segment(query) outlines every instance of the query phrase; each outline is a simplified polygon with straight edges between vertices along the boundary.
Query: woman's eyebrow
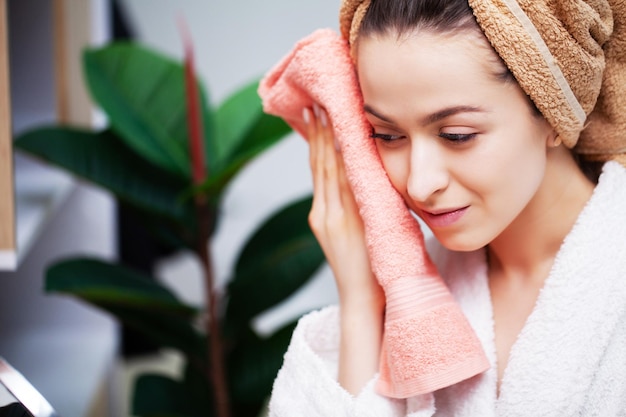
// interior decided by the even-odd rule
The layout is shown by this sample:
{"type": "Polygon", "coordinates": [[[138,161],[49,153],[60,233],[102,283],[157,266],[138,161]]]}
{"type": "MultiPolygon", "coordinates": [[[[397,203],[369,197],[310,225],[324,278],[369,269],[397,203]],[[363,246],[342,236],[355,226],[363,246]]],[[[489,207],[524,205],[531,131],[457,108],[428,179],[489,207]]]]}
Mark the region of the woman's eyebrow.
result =
{"type": "Polygon", "coordinates": [[[464,105],[459,105],[445,108],[428,115],[422,119],[422,124],[427,125],[432,124],[442,120],[448,117],[462,113],[488,113],[488,111],[481,107],[464,105]]]}
{"type": "MultiPolygon", "coordinates": [[[[448,117],[461,113],[488,113],[488,111],[481,107],[465,105],[461,105],[457,106],[453,106],[442,109],[426,116],[422,120],[422,125],[428,125],[440,121],[448,117]]],[[[363,108],[365,112],[370,114],[381,120],[390,124],[397,124],[390,118],[373,109],[370,105],[365,104],[363,108]]]]}
{"type": "Polygon", "coordinates": [[[391,124],[395,125],[395,122],[388,117],[382,114],[375,110],[370,106],[366,104],[365,104],[363,108],[364,112],[368,113],[385,122],[391,124]]]}

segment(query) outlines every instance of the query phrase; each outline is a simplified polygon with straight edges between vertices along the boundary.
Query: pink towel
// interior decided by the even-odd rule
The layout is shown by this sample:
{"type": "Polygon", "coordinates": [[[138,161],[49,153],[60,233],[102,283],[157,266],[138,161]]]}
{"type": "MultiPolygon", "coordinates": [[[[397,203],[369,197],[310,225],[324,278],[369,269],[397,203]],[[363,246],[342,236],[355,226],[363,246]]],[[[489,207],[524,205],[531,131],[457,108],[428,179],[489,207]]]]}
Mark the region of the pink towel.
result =
{"type": "Polygon", "coordinates": [[[433,391],[451,385],[489,369],[489,363],[476,336],[433,265],[424,247],[424,239],[418,223],[411,215],[402,198],[391,185],[379,159],[374,142],[369,137],[371,129],[363,111],[363,103],[348,45],[337,33],[329,29],[321,29],[301,40],[290,53],[265,75],[259,88],[265,111],[281,117],[302,135],[306,131],[302,118],[303,109],[317,102],[325,108],[330,119],[345,162],[346,171],[364,222],[366,238],[373,271],[387,295],[384,333],[377,390],[384,395],[396,398],[404,398],[433,391]]]}

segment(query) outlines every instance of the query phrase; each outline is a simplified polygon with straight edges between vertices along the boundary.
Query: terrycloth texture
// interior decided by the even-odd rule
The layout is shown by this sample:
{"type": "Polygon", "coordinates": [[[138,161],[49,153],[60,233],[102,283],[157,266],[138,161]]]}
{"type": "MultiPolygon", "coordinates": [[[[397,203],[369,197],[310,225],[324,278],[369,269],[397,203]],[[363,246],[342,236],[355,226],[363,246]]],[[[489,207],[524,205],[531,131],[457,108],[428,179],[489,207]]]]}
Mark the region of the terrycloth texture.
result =
{"type": "Polygon", "coordinates": [[[452,253],[432,240],[431,255],[483,344],[493,367],[485,373],[434,393],[409,398],[404,404],[375,395],[370,385],[357,397],[352,397],[336,383],[339,327],[336,307],[331,307],[304,317],[296,329],[282,368],[277,377],[270,402],[270,417],[373,416],[507,417],[626,416],[626,272],[626,177],[626,169],[611,161],[605,167],[596,190],[562,245],[535,306],[511,351],[498,398],[496,394],[497,376],[493,318],[484,251],[452,253]]]}
{"type": "Polygon", "coordinates": [[[552,126],[556,128],[565,145],[598,160],[616,159],[626,164],[626,111],[626,3],[622,0],[470,0],[469,2],[484,33],[520,84],[552,126]]]}
{"type": "MultiPolygon", "coordinates": [[[[558,132],[565,145],[594,160],[617,160],[626,166],[626,78],[626,2],[622,0],[468,0],[482,30],[522,87],[548,121],[558,132]]],[[[361,23],[371,0],[343,0],[340,12],[340,26],[342,34],[354,47],[361,23]]]]}
{"type": "Polygon", "coordinates": [[[270,415],[290,417],[297,416],[369,416],[404,415],[405,406],[402,400],[391,399],[377,395],[373,390],[374,380],[360,394],[354,398],[337,383],[337,371],[339,331],[337,309],[333,311],[314,312],[309,314],[310,320],[302,320],[294,331],[289,349],[284,358],[285,363],[298,364],[297,366],[285,366],[280,371],[274,387],[277,396],[273,396],[270,415]],[[318,323],[326,323],[332,321],[332,326],[314,325],[318,323]],[[320,378],[324,379],[324,383],[318,383],[320,378]]]}
{"type": "Polygon", "coordinates": [[[424,248],[422,234],[418,224],[407,209],[401,196],[393,189],[380,162],[374,142],[369,137],[371,129],[363,111],[363,103],[347,43],[332,30],[320,30],[299,42],[290,54],[268,73],[260,84],[259,93],[263,100],[265,111],[282,117],[299,132],[304,133],[302,110],[316,102],[324,106],[330,118],[345,162],[346,172],[362,215],[373,271],[385,292],[387,301],[379,380],[377,386],[380,392],[392,397],[402,398],[439,389],[475,375],[487,369],[489,365],[477,339],[466,320],[437,273],[424,248]]]}
{"type": "Polygon", "coordinates": [[[362,20],[369,7],[371,0],[343,0],[340,8],[339,19],[340,30],[343,37],[348,40],[351,47],[351,54],[354,60],[356,57],[355,48],[362,20]]]}

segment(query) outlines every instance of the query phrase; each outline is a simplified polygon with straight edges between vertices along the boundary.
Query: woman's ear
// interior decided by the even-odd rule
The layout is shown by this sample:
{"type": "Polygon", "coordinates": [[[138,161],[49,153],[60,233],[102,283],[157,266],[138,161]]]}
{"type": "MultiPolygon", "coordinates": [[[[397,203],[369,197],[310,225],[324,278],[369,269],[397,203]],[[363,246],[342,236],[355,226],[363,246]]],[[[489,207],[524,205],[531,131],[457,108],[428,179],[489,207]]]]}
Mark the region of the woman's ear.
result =
{"type": "Polygon", "coordinates": [[[555,148],[559,147],[562,143],[562,141],[559,134],[553,129],[552,129],[547,139],[547,147],[550,148],[555,148]]]}

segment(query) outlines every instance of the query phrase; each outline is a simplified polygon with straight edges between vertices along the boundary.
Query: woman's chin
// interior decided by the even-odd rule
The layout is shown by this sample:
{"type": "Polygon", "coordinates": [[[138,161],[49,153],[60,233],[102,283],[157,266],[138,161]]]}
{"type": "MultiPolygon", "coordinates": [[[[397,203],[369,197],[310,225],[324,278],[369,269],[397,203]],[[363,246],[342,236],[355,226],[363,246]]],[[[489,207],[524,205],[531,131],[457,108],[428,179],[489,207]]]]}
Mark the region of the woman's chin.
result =
{"type": "Polygon", "coordinates": [[[480,239],[474,238],[464,235],[460,235],[456,234],[452,236],[448,235],[443,235],[439,233],[433,232],[434,236],[440,243],[443,246],[447,249],[452,251],[465,252],[470,252],[475,251],[481,249],[486,246],[489,242],[484,241],[484,239],[480,239]]]}

